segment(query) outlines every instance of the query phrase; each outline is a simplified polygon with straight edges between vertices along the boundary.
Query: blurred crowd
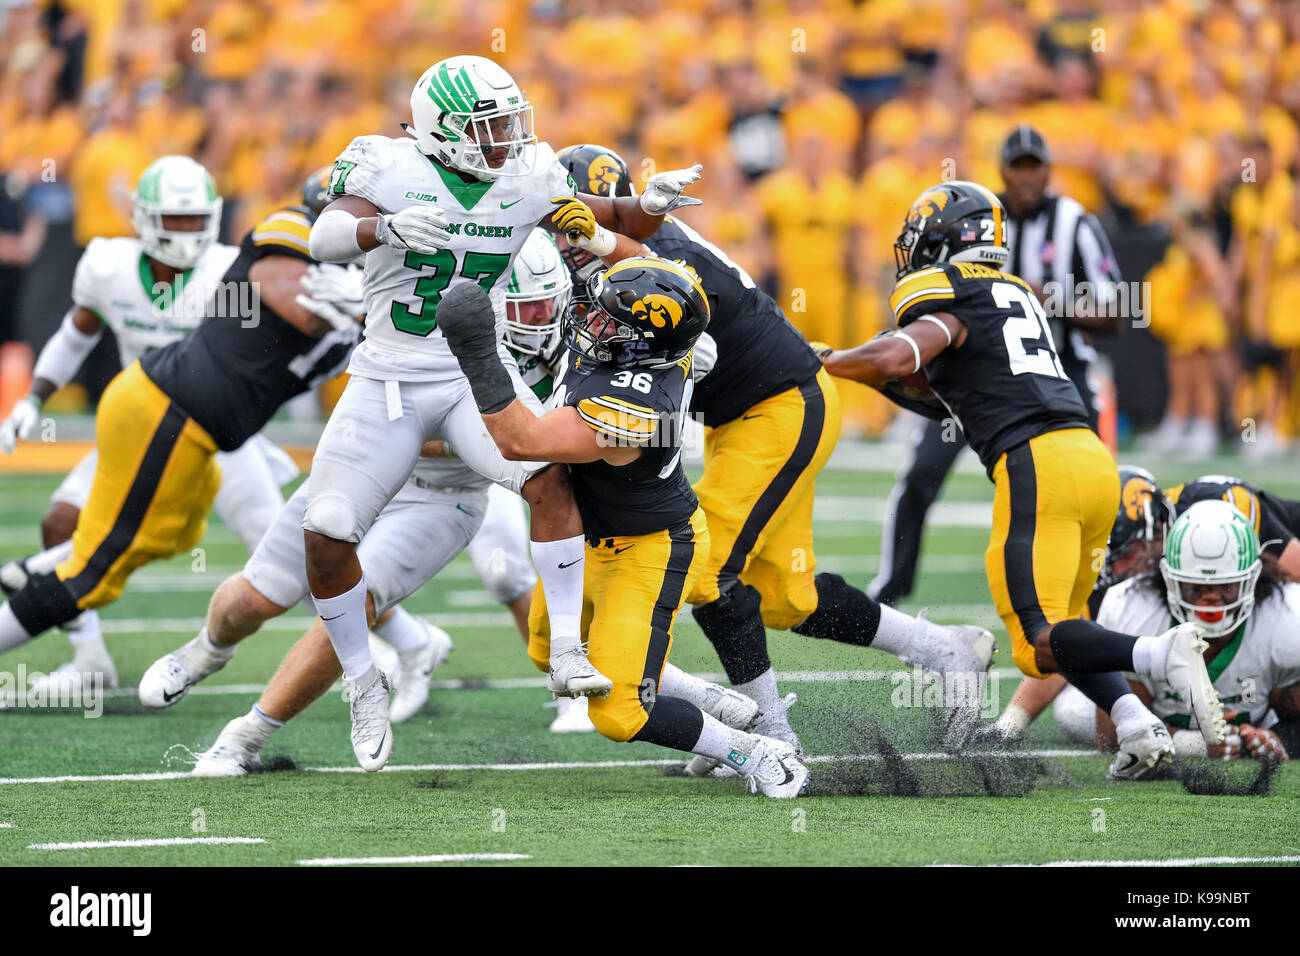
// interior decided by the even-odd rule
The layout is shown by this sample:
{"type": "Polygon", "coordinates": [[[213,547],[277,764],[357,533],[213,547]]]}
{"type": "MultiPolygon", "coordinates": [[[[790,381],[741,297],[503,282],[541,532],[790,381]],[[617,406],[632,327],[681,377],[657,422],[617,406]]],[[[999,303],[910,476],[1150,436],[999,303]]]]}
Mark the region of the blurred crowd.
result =
{"type": "MultiPolygon", "coordinates": [[[[1013,126],[1026,121],[1045,134],[1053,154],[1053,186],[1101,216],[1111,236],[1135,229],[1160,236],[1161,254],[1150,272],[1151,332],[1165,343],[1169,393],[1165,419],[1150,440],[1156,448],[1212,445],[1244,416],[1254,423],[1254,451],[1267,454],[1300,431],[1289,388],[1300,343],[1300,198],[1295,187],[1300,108],[1300,4],[1285,0],[339,0],[0,0],[0,322],[0,340],[18,333],[4,325],[49,224],[68,224],[77,246],[96,236],[129,234],[129,192],[140,171],[160,153],[188,153],[212,171],[226,200],[225,239],[236,241],[259,216],[293,197],[304,175],[333,159],[356,134],[400,134],[412,83],[429,64],[454,52],[491,56],[512,71],[534,105],[537,135],[555,146],[594,141],[620,149],[636,176],[698,161],[706,168],[687,218],[765,285],[808,337],[839,345],[864,340],[886,324],[895,237],[911,198],[940,178],[974,179],[1001,191],[996,149],[1013,126]]],[[[888,421],[886,405],[851,386],[846,391],[849,429],[875,433],[888,421]]]]}

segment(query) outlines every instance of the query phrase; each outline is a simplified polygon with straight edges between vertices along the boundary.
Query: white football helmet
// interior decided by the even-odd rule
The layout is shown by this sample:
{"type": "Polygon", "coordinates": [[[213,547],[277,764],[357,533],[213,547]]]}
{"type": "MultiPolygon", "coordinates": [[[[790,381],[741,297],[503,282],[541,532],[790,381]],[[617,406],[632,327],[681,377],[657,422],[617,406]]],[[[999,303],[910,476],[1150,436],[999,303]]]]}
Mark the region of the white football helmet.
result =
{"type": "Polygon", "coordinates": [[[1253,528],[1236,508],[1221,500],[1205,500],[1193,504],[1175,522],[1166,537],[1164,553],[1160,566],[1167,590],[1167,603],[1174,618],[1183,623],[1195,623],[1211,638],[1229,634],[1252,613],[1255,601],[1255,587],[1262,569],[1259,541],[1253,528]],[[1236,585],[1235,595],[1222,605],[1197,605],[1184,598],[1181,585],[1223,585],[1236,585]]]}
{"type": "Polygon", "coordinates": [[[563,315],[572,289],[570,273],[550,235],[542,229],[535,226],[516,258],[506,292],[505,341],[508,347],[520,353],[545,357],[554,353],[560,342],[563,315]],[[520,315],[520,306],[529,303],[550,301],[549,320],[542,324],[525,323],[520,315]]]}
{"type": "Polygon", "coordinates": [[[528,175],[534,166],[536,150],[532,107],[510,74],[492,60],[476,56],[460,55],[443,60],[430,67],[416,83],[411,96],[412,125],[405,129],[417,142],[421,151],[447,166],[486,181],[499,177],[528,175]],[[504,160],[494,167],[489,161],[489,153],[504,148],[504,160]]]}
{"type": "Polygon", "coordinates": [[[218,240],[223,200],[217,195],[213,179],[203,166],[187,156],[169,155],[155,160],[142,174],[133,196],[132,221],[147,256],[181,270],[192,268],[207,248],[218,240]],[[170,215],[201,215],[205,217],[205,225],[197,231],[166,229],[162,217],[170,215]]]}

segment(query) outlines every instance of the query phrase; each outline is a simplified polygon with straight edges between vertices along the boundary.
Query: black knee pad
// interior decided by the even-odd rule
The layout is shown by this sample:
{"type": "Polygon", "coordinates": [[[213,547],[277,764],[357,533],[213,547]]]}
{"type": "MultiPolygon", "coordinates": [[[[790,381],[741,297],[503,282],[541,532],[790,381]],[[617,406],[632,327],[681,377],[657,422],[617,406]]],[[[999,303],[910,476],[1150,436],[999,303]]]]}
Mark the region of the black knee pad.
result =
{"type": "Polygon", "coordinates": [[[15,616],[26,631],[34,637],[53,627],[61,625],[73,619],[81,613],[74,596],[65,583],[52,572],[30,576],[26,585],[11,596],[9,603],[15,616]]]}
{"type": "Polygon", "coordinates": [[[738,582],[717,600],[709,604],[694,607],[692,613],[697,623],[713,645],[732,684],[745,683],[759,676],[771,666],[766,647],[766,633],[761,614],[761,599],[759,593],[751,586],[738,582]]]}
{"type": "Polygon", "coordinates": [[[840,575],[822,573],[815,576],[819,607],[814,613],[791,629],[796,633],[859,646],[867,646],[871,644],[879,626],[881,612],[879,604],[860,590],[848,584],[840,575]]]}

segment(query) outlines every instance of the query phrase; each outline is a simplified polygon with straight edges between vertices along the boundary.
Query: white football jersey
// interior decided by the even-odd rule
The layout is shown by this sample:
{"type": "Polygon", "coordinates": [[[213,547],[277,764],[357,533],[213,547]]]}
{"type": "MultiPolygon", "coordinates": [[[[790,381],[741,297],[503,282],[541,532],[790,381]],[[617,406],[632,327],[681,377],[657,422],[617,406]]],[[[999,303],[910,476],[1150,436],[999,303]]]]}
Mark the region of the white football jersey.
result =
{"type": "Polygon", "coordinates": [[[354,351],[349,372],[383,380],[427,381],[459,376],[462,370],[436,326],[435,312],[442,293],[453,283],[476,281],[488,291],[496,314],[498,339],[504,332],[505,293],[514,259],[534,226],[553,212],[552,198],[576,195],[574,183],[547,143],[539,145],[531,174],[468,184],[421,153],[412,139],[373,135],[357,137],[339,157],[331,175],[329,194],[363,197],[387,215],[418,204],[436,205],[447,213],[454,234],[450,245],[432,256],[382,245],[365,255],[366,324],[364,342],[354,351]]]}
{"type": "Polygon", "coordinates": [[[173,343],[193,331],[204,318],[209,300],[239,251],[237,247],[215,243],[207,248],[193,268],[175,285],[157,287],[138,237],[92,238],[75,269],[72,297],[75,305],[93,311],[113,332],[119,348],[122,367],[126,368],[146,352],[173,343]],[[177,287],[180,293],[172,298],[177,287]]]}
{"type": "MultiPolygon", "coordinates": [[[[1300,683],[1300,583],[1286,583],[1264,603],[1256,606],[1237,636],[1206,666],[1225,709],[1249,714],[1249,724],[1267,728],[1279,719],[1269,707],[1269,696],[1274,689],[1300,683]]],[[[1142,585],[1138,580],[1129,580],[1107,590],[1097,617],[1098,625],[1130,635],[1159,635],[1175,625],[1167,605],[1163,582],[1158,589],[1142,585]]],[[[1191,712],[1188,704],[1177,690],[1167,685],[1156,686],[1150,678],[1141,678],[1153,695],[1152,711],[1175,725],[1191,712]]]]}

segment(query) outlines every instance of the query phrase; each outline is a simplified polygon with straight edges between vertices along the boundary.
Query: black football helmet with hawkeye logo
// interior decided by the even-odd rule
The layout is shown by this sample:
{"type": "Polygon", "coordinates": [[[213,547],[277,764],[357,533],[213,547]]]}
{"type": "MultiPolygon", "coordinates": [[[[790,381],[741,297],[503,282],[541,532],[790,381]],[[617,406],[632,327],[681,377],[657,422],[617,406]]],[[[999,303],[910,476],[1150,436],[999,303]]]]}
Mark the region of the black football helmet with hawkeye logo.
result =
{"type": "Polygon", "coordinates": [[[1006,238],[1007,213],[995,194],[984,186],[968,181],[950,181],[930,186],[912,203],[894,247],[898,280],[914,271],[947,262],[977,262],[1001,271],[1011,260],[1006,238]]]}
{"type": "Polygon", "coordinates": [[[1107,543],[1105,562],[1099,577],[1100,586],[1112,586],[1125,577],[1148,573],[1157,567],[1166,532],[1175,519],[1173,506],[1150,472],[1138,467],[1125,465],[1119,468],[1121,495],[1117,516],[1107,543]],[[1116,569],[1116,562],[1127,557],[1137,557],[1138,548],[1146,550],[1145,560],[1121,576],[1116,569]]]}
{"type": "Polygon", "coordinates": [[[709,324],[710,306],[699,280],[685,267],[673,261],[652,257],[631,257],[592,277],[574,293],[566,318],[566,337],[571,350],[598,363],[626,368],[671,366],[685,357],[709,324]]]}
{"type": "MultiPolygon", "coordinates": [[[[622,197],[635,195],[630,173],[623,158],[613,149],[598,144],[578,144],[563,148],[557,154],[557,159],[567,169],[579,192],[607,197],[622,197]]],[[[561,255],[579,285],[601,267],[600,259],[587,251],[562,241],[561,255]]]]}

